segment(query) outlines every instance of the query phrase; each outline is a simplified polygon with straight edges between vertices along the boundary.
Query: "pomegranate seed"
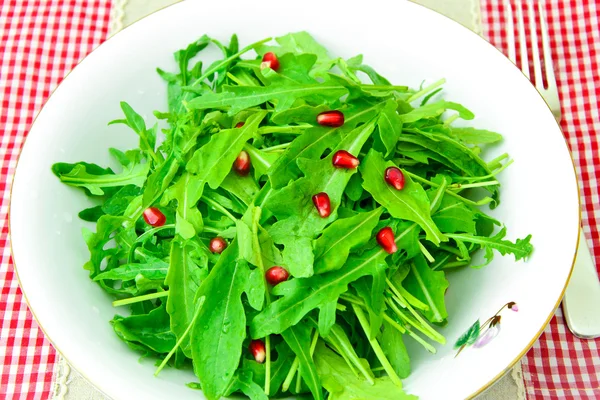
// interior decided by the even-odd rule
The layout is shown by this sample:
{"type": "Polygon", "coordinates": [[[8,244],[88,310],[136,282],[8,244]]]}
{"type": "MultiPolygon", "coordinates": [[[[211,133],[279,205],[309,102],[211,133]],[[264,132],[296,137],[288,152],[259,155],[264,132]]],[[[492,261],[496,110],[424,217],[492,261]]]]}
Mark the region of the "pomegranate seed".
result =
{"type": "Polygon", "coordinates": [[[385,181],[396,189],[398,190],[402,190],[405,184],[405,180],[404,176],[402,172],[399,168],[393,167],[388,167],[385,172],[385,181]]]}
{"type": "Polygon", "coordinates": [[[261,65],[261,69],[268,67],[275,71],[279,69],[280,65],[279,61],[277,57],[274,53],[270,52],[268,52],[264,54],[261,65]]]}
{"type": "Polygon", "coordinates": [[[245,124],[245,122],[243,121],[238,122],[235,126],[235,128],[239,128],[244,126],[245,124]]]}
{"type": "Polygon", "coordinates": [[[222,238],[220,237],[216,237],[212,239],[211,239],[209,243],[209,250],[213,253],[219,254],[223,252],[227,246],[227,242],[222,238]]]}
{"type": "Polygon", "coordinates": [[[233,168],[239,175],[244,176],[248,175],[250,171],[251,164],[251,160],[249,155],[246,151],[242,150],[236,159],[233,164],[233,168]]]}
{"type": "Polygon", "coordinates": [[[341,127],[344,123],[344,115],[342,112],[335,110],[331,111],[321,112],[317,117],[317,122],[319,125],[333,127],[341,127]]]}
{"type": "Polygon", "coordinates": [[[315,206],[321,217],[324,218],[328,217],[331,213],[331,206],[330,199],[327,193],[323,192],[313,195],[312,199],[315,206]]]}
{"type": "Polygon", "coordinates": [[[151,207],[144,210],[143,215],[145,222],[153,227],[159,227],[164,225],[166,221],[166,217],[159,209],[154,207],[151,207]]]}
{"type": "Polygon", "coordinates": [[[333,166],[337,168],[353,169],[357,167],[361,162],[354,156],[348,152],[344,150],[339,150],[333,155],[332,162],[333,166]]]}
{"type": "Polygon", "coordinates": [[[265,274],[265,278],[270,285],[274,286],[289,279],[289,272],[285,269],[279,266],[274,266],[267,270],[265,274]]]}
{"type": "Polygon", "coordinates": [[[396,246],[393,230],[389,227],[384,227],[377,233],[376,238],[379,244],[387,253],[392,254],[398,250],[397,245],[396,246]]]}
{"type": "Polygon", "coordinates": [[[253,356],[256,362],[261,363],[261,364],[265,362],[266,356],[266,351],[264,342],[261,340],[252,340],[249,345],[249,349],[253,356]]]}

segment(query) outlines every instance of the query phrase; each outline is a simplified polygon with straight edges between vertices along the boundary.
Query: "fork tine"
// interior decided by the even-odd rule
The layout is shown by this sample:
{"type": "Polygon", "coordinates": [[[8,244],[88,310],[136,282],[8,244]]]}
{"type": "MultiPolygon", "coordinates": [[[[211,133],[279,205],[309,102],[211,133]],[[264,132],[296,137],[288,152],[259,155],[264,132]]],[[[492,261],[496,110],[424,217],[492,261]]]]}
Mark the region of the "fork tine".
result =
{"type": "Polygon", "coordinates": [[[535,85],[538,90],[543,90],[544,88],[543,79],[541,69],[541,60],[539,51],[538,46],[537,25],[536,20],[534,13],[534,8],[532,0],[528,0],[527,4],[529,20],[531,33],[533,65],[533,78],[535,85]]]}
{"type": "Polygon", "coordinates": [[[507,30],[508,52],[508,56],[511,61],[516,65],[516,42],[514,34],[514,16],[512,10],[511,3],[510,5],[510,0],[505,0],[503,1],[507,19],[507,30]]]}
{"type": "Polygon", "coordinates": [[[540,17],[541,30],[542,44],[544,59],[544,64],[546,76],[546,80],[549,87],[556,87],[556,83],[551,56],[551,52],[549,44],[548,27],[547,27],[545,11],[541,1],[538,4],[538,9],[540,17]]]}
{"type": "Polygon", "coordinates": [[[529,69],[529,65],[527,51],[527,46],[525,30],[524,25],[524,19],[522,9],[522,2],[519,0],[516,3],[517,9],[517,13],[516,11],[518,29],[520,50],[521,65],[521,69],[523,73],[528,79],[530,78],[529,69]]]}

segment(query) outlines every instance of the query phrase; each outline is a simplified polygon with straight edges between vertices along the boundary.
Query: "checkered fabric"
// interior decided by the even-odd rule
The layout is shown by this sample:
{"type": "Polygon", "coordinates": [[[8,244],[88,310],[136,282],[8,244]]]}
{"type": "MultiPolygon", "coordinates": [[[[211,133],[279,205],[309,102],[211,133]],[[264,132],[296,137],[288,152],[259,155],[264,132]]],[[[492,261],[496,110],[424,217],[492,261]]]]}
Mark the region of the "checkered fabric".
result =
{"type": "MultiPolygon", "coordinates": [[[[600,175],[600,157],[598,151],[600,135],[600,4],[596,1],[570,0],[535,0],[544,2],[551,43],[551,55],[553,60],[563,115],[561,125],[572,152],[582,192],[582,221],[585,234],[597,266],[600,267],[600,209],[598,179],[600,175]]],[[[523,360],[524,381],[529,399],[600,399],[600,340],[580,340],[571,334],[559,309],[540,339],[523,360]]],[[[484,33],[491,42],[507,54],[508,47],[506,29],[506,11],[501,0],[481,0],[484,33]]],[[[521,1],[512,0],[513,11],[521,1]]],[[[523,1],[522,9],[527,10],[527,4],[523,1]]]]}
{"type": "Polygon", "coordinates": [[[32,121],[52,91],[66,74],[85,56],[107,37],[111,1],[72,0],[2,0],[0,6],[0,249],[0,399],[47,399],[50,395],[53,371],[57,357],[56,353],[37,325],[27,307],[18,284],[13,268],[8,239],[8,207],[11,182],[19,152],[32,121]]]}

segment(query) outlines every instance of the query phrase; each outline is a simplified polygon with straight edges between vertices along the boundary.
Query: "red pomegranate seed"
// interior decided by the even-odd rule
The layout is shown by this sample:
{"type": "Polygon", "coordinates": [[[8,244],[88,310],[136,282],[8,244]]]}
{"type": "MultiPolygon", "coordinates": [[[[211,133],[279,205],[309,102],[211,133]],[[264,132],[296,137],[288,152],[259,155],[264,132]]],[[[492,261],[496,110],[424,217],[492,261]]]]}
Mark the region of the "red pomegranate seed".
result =
{"type": "Polygon", "coordinates": [[[249,349],[255,360],[257,362],[263,364],[266,358],[266,351],[264,342],[261,340],[252,340],[249,345],[249,349]]]}
{"type": "Polygon", "coordinates": [[[249,155],[246,151],[242,150],[236,159],[233,164],[233,168],[239,175],[244,176],[248,175],[250,171],[251,164],[251,160],[249,155]]]}
{"type": "Polygon", "coordinates": [[[154,227],[159,227],[164,225],[166,221],[166,217],[159,209],[154,207],[146,208],[143,213],[143,217],[146,223],[154,227]]]}
{"type": "Polygon", "coordinates": [[[285,269],[279,266],[274,266],[267,270],[265,274],[265,277],[268,283],[273,286],[274,286],[289,279],[289,272],[285,269]]]}
{"type": "Polygon", "coordinates": [[[341,127],[344,123],[344,115],[342,112],[335,110],[331,111],[321,112],[317,117],[317,122],[319,125],[331,127],[341,127]]]}
{"type": "Polygon", "coordinates": [[[261,69],[268,67],[275,71],[279,69],[280,65],[279,61],[277,57],[274,53],[270,52],[268,52],[264,54],[261,65],[261,69]]]}
{"type": "Polygon", "coordinates": [[[321,217],[324,218],[328,217],[331,213],[331,206],[330,199],[327,193],[323,192],[313,195],[312,199],[315,206],[321,217]]]}
{"type": "Polygon", "coordinates": [[[402,172],[399,168],[393,167],[388,167],[385,172],[385,181],[396,189],[398,190],[402,190],[405,184],[405,180],[404,176],[402,172]]]}
{"type": "Polygon", "coordinates": [[[389,227],[383,227],[377,234],[376,239],[379,244],[387,253],[391,254],[395,253],[398,249],[395,240],[393,230],[389,227]]]}
{"type": "Polygon", "coordinates": [[[245,124],[245,122],[243,121],[238,122],[235,126],[235,128],[239,128],[244,126],[245,124]]]}
{"type": "Polygon", "coordinates": [[[344,150],[339,150],[333,155],[332,162],[333,166],[337,168],[353,169],[357,167],[361,162],[354,156],[348,152],[344,150]]]}
{"type": "Polygon", "coordinates": [[[220,237],[216,237],[212,239],[211,239],[209,243],[209,250],[213,253],[215,253],[219,254],[223,252],[227,246],[227,242],[222,238],[220,237]]]}

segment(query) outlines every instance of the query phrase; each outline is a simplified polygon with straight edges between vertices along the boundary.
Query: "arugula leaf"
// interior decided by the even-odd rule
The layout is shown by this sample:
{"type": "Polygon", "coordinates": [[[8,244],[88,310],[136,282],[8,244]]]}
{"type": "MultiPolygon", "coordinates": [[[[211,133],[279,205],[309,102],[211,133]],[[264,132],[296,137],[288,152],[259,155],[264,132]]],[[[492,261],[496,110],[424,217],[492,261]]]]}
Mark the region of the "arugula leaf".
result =
{"type": "Polygon", "coordinates": [[[409,355],[404,344],[402,334],[390,324],[386,320],[383,323],[383,330],[381,334],[380,344],[385,355],[394,369],[396,373],[400,378],[404,378],[408,377],[411,371],[409,355]]]}
{"type": "Polygon", "coordinates": [[[131,128],[140,138],[139,146],[141,150],[147,153],[150,157],[156,161],[158,161],[157,157],[155,153],[157,124],[152,129],[147,129],[143,118],[137,113],[133,109],[127,102],[121,102],[120,105],[125,116],[125,120],[112,120],[108,125],[120,123],[124,124],[131,128]]]}
{"type": "Polygon", "coordinates": [[[311,336],[311,327],[307,324],[301,324],[290,327],[281,333],[282,336],[299,360],[300,364],[300,373],[304,381],[308,386],[312,393],[314,399],[323,399],[321,384],[317,371],[310,352],[311,336]]]}
{"type": "Polygon", "coordinates": [[[101,205],[91,207],[83,210],[78,213],[78,217],[83,220],[85,221],[92,222],[97,222],[99,218],[105,214],[103,210],[101,205]]]}
{"type": "Polygon", "coordinates": [[[149,256],[145,262],[137,263],[124,264],[118,267],[101,273],[94,277],[95,281],[106,279],[126,281],[136,279],[140,275],[149,280],[159,280],[163,281],[166,277],[169,264],[162,260],[155,257],[149,256]]]}
{"type": "Polygon", "coordinates": [[[471,144],[490,144],[500,142],[502,139],[502,135],[492,131],[479,129],[468,127],[451,127],[451,134],[460,140],[464,143],[471,144]]]}
{"type": "Polygon", "coordinates": [[[203,230],[203,223],[202,216],[197,206],[198,202],[202,196],[204,185],[204,181],[197,176],[184,172],[176,182],[166,190],[161,200],[161,205],[167,205],[173,199],[177,200],[176,223],[176,232],[184,239],[189,239],[203,230]]]}
{"type": "Polygon", "coordinates": [[[408,174],[404,173],[405,181],[405,185],[403,189],[399,191],[388,185],[382,177],[384,177],[386,168],[396,166],[391,162],[386,162],[383,158],[381,154],[371,149],[366,158],[359,168],[363,178],[363,188],[371,194],[376,201],[387,209],[393,217],[413,221],[419,224],[426,234],[427,239],[436,245],[443,241],[447,240],[446,236],[440,231],[431,218],[429,208],[430,204],[426,193],[420,184],[413,181],[408,174]]]}
{"type": "Polygon", "coordinates": [[[147,314],[124,317],[116,315],[110,322],[116,334],[124,341],[136,349],[152,353],[162,354],[167,353],[175,346],[176,340],[175,335],[170,331],[169,322],[169,317],[163,304],[151,311],[147,314]]]}
{"type": "Polygon", "coordinates": [[[274,102],[276,111],[285,110],[291,107],[297,99],[303,98],[316,103],[332,103],[337,101],[348,92],[344,87],[327,83],[305,84],[290,82],[284,84],[267,86],[235,86],[223,85],[221,93],[205,92],[200,96],[193,99],[186,105],[192,110],[202,110],[215,108],[220,109],[228,109],[228,114],[233,115],[248,108],[260,105],[267,102],[274,102]]]}
{"type": "Polygon", "coordinates": [[[192,355],[189,336],[181,339],[184,333],[192,321],[196,310],[196,304],[195,297],[200,285],[208,273],[206,265],[202,266],[197,264],[196,260],[192,258],[191,253],[194,248],[192,244],[178,237],[176,237],[172,242],[169,267],[165,282],[169,287],[169,293],[167,301],[167,311],[170,316],[170,323],[171,329],[178,339],[182,341],[180,347],[188,358],[192,355]]]}
{"type": "Polygon", "coordinates": [[[149,164],[136,164],[124,169],[121,173],[115,174],[109,169],[103,169],[93,164],[82,162],[73,164],[61,163],[54,164],[52,169],[56,176],[64,183],[70,186],[84,188],[92,195],[97,196],[101,196],[105,194],[105,189],[130,185],[142,187],[148,174],[149,168],[149,164]]]}
{"type": "Polygon", "coordinates": [[[218,135],[213,135],[208,143],[196,151],[186,166],[188,172],[198,175],[213,189],[217,189],[230,171],[230,167],[238,156],[243,147],[245,142],[255,135],[258,126],[267,113],[263,112],[257,112],[248,118],[244,126],[240,128],[227,129],[220,131],[218,135]],[[223,168],[224,165],[228,167],[223,168]]]}
{"type": "Polygon", "coordinates": [[[478,236],[467,234],[449,234],[448,237],[458,242],[466,242],[479,245],[485,249],[485,255],[486,261],[483,265],[477,266],[471,266],[474,268],[480,268],[490,263],[493,258],[493,250],[497,250],[501,255],[512,254],[514,255],[516,261],[528,257],[533,251],[533,247],[530,243],[531,235],[529,235],[523,239],[517,239],[514,243],[503,239],[506,235],[506,229],[504,226],[497,234],[492,237],[478,236]]]}
{"type": "Polygon", "coordinates": [[[218,261],[197,291],[195,298],[206,297],[198,318],[192,327],[190,343],[195,373],[201,382],[204,394],[211,400],[216,400],[226,393],[229,385],[233,379],[239,363],[242,352],[242,346],[246,333],[246,317],[241,297],[244,292],[248,293],[251,289],[249,277],[251,271],[246,261],[238,258],[239,250],[238,242],[234,240],[220,256],[218,261]]]}
{"type": "Polygon", "coordinates": [[[385,309],[384,298],[384,293],[386,286],[384,270],[383,269],[380,273],[367,276],[361,278],[352,284],[358,295],[362,298],[365,303],[370,320],[369,322],[370,330],[368,334],[370,339],[374,339],[380,331],[381,326],[383,322],[383,314],[385,309]]]}
{"type": "Polygon", "coordinates": [[[444,195],[437,211],[432,215],[432,219],[441,230],[446,233],[450,233],[463,232],[472,234],[476,234],[476,228],[475,221],[476,215],[473,210],[468,207],[464,202],[448,195],[444,195]]]}
{"type": "Polygon", "coordinates": [[[90,278],[95,278],[101,271],[101,266],[104,260],[108,259],[107,266],[119,261],[118,260],[121,252],[118,248],[112,247],[105,249],[106,244],[111,240],[111,235],[116,231],[121,228],[126,219],[122,217],[118,217],[106,215],[99,218],[96,228],[96,234],[86,228],[81,229],[83,236],[91,255],[90,260],[84,264],[84,269],[90,271],[90,278]]]}
{"type": "Polygon", "coordinates": [[[402,133],[402,121],[396,110],[397,104],[392,100],[388,100],[385,107],[382,111],[377,122],[379,137],[386,149],[385,157],[388,157],[395,152],[397,142],[399,137],[402,133]]]}
{"type": "Polygon", "coordinates": [[[324,230],[322,235],[316,241],[314,247],[315,262],[314,267],[314,273],[319,274],[335,270],[341,268],[346,261],[350,252],[367,243],[372,238],[371,234],[379,219],[383,211],[381,207],[370,212],[357,214],[353,217],[336,220],[328,227],[324,230]]]}
{"type": "Polygon", "coordinates": [[[264,392],[264,391],[258,384],[254,382],[252,373],[248,371],[238,370],[236,373],[234,378],[231,383],[228,391],[232,393],[236,391],[240,391],[250,398],[252,400],[268,400],[268,396],[264,392]]]}
{"type": "Polygon", "coordinates": [[[431,322],[435,322],[440,323],[447,319],[448,315],[446,310],[444,296],[449,284],[443,271],[432,271],[422,255],[417,255],[410,267],[410,271],[403,282],[405,289],[411,294],[422,302],[428,305],[428,309],[422,311],[423,315],[431,322]]]}
{"type": "Polygon", "coordinates": [[[457,103],[445,101],[438,101],[438,102],[426,104],[412,110],[407,113],[400,115],[401,121],[406,124],[415,122],[423,119],[437,117],[448,110],[453,110],[458,111],[458,115],[465,120],[470,120],[474,118],[474,114],[463,106],[457,103]]]}
{"type": "Polygon", "coordinates": [[[330,394],[328,399],[333,400],[371,399],[384,400],[417,400],[416,396],[409,395],[404,392],[401,387],[396,386],[388,377],[376,378],[374,385],[370,385],[366,380],[361,377],[357,379],[343,359],[330,350],[324,344],[318,343],[315,353],[315,362],[317,370],[324,386],[330,394]]]}
{"type": "Polygon", "coordinates": [[[388,266],[385,261],[386,253],[377,248],[360,255],[351,256],[342,269],[324,274],[313,276],[309,278],[299,278],[286,282],[281,283],[273,289],[273,293],[277,295],[282,294],[283,296],[266,307],[263,311],[253,318],[250,324],[251,337],[258,338],[263,337],[269,334],[279,333],[296,324],[310,311],[323,306],[338,299],[340,295],[348,290],[348,285],[363,276],[378,274],[388,266]]]}

